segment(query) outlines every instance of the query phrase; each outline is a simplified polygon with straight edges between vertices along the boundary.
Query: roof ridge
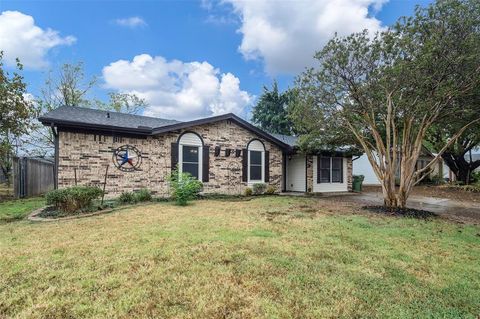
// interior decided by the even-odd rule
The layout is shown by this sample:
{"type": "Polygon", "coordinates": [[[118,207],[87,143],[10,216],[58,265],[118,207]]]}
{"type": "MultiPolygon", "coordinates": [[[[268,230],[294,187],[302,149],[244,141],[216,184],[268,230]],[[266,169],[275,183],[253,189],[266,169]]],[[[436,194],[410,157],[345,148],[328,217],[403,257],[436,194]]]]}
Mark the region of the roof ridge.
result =
{"type": "Polygon", "coordinates": [[[158,117],[136,114],[126,113],[113,110],[106,110],[95,108],[76,106],[72,106],[64,105],[59,107],[56,109],[65,108],[73,108],[77,109],[93,111],[95,112],[102,113],[119,114],[123,116],[127,116],[138,117],[169,121],[181,122],[183,122],[175,119],[170,119],[158,117]]]}

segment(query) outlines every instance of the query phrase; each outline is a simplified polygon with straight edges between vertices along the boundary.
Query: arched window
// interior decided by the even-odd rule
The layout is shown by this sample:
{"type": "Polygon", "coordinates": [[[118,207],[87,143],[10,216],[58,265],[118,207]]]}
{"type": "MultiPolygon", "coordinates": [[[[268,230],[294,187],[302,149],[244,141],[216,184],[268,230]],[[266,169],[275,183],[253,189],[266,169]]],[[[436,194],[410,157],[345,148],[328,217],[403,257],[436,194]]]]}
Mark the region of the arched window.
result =
{"type": "Polygon", "coordinates": [[[199,180],[202,180],[202,172],[203,146],[203,142],[199,135],[189,132],[181,135],[178,141],[179,163],[179,168],[180,172],[184,172],[189,173],[193,176],[199,180]]]}
{"type": "Polygon", "coordinates": [[[248,155],[248,181],[253,183],[258,182],[263,182],[265,179],[265,150],[264,146],[262,142],[258,140],[251,140],[247,147],[248,155]]]}

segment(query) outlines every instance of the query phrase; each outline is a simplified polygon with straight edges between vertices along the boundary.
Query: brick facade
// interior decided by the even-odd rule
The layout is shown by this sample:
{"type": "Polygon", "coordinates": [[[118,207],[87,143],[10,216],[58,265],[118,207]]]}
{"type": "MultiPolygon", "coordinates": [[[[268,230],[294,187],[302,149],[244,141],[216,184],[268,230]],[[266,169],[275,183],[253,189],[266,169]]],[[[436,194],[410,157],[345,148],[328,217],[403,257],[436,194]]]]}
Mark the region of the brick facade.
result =
{"type": "Polygon", "coordinates": [[[255,138],[261,140],[270,154],[270,178],[268,184],[275,187],[277,191],[281,191],[282,179],[282,151],[278,146],[263,139],[233,122],[225,120],[218,122],[191,127],[186,130],[179,130],[175,132],[162,134],[154,137],[137,138],[59,131],[58,162],[58,187],[74,186],[76,173],[78,185],[90,185],[103,186],[106,169],[108,165],[106,192],[108,197],[116,196],[125,191],[133,191],[148,187],[156,196],[167,196],[169,192],[168,183],[166,178],[171,171],[171,143],[176,142],[181,133],[188,131],[195,132],[201,136],[205,145],[209,145],[209,181],[204,183],[204,193],[215,193],[238,194],[243,192],[248,185],[242,181],[242,157],[235,157],[235,151],[226,158],[223,150],[218,158],[214,156],[215,146],[219,146],[223,149],[245,149],[249,141],[255,138]],[[141,171],[127,172],[120,171],[114,166],[112,157],[114,149],[126,144],[133,145],[142,152],[141,171]]]}

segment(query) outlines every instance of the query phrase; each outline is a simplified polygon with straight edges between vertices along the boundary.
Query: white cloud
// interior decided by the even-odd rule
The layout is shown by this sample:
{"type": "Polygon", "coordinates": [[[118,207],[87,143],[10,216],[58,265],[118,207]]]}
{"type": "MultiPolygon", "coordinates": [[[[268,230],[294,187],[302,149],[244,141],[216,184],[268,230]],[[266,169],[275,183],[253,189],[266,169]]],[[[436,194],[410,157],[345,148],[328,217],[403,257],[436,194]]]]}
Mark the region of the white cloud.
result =
{"type": "Polygon", "coordinates": [[[133,17],[126,18],[120,19],[116,19],[115,22],[118,25],[133,28],[138,27],[142,27],[147,25],[147,24],[141,17],[135,16],[133,17]]]}
{"type": "Polygon", "coordinates": [[[160,56],[153,57],[147,54],[134,56],[133,61],[121,60],[114,62],[103,68],[103,77],[106,83],[106,87],[120,91],[134,93],[145,99],[150,105],[145,111],[145,115],[186,120],[207,116],[223,114],[231,112],[241,116],[245,114],[245,107],[252,103],[253,97],[245,91],[240,90],[240,80],[231,73],[222,73],[207,62],[184,62],[177,60],[168,61],[160,56]]]}
{"type": "Polygon", "coordinates": [[[254,1],[232,0],[223,0],[232,5],[234,11],[241,19],[241,26],[238,31],[243,37],[239,50],[247,60],[263,59],[266,72],[272,75],[281,73],[288,74],[296,74],[301,71],[307,66],[313,66],[313,55],[337,32],[339,36],[368,29],[373,32],[382,28],[381,21],[369,15],[369,8],[374,12],[378,11],[386,0],[320,0],[284,1],[258,0],[254,1]]]}
{"type": "Polygon", "coordinates": [[[71,45],[77,40],[72,36],[61,37],[57,31],[48,28],[43,29],[35,25],[33,17],[17,11],[5,11],[0,14],[0,50],[4,50],[4,57],[7,64],[12,65],[15,63],[15,59],[18,57],[23,65],[30,68],[42,68],[48,65],[46,59],[46,55],[51,48],[62,45],[71,45]]]}

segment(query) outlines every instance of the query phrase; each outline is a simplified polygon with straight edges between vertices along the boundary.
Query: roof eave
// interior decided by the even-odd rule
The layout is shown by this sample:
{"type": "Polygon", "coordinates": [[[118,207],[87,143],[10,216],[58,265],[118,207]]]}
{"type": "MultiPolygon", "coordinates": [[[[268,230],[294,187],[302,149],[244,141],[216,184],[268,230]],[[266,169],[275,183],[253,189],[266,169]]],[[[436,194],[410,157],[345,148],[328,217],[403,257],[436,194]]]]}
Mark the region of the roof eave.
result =
{"type": "Polygon", "coordinates": [[[286,151],[290,151],[292,147],[251,124],[235,115],[231,113],[227,114],[185,122],[180,122],[152,129],[140,128],[128,128],[116,126],[96,124],[82,123],[74,121],[62,120],[45,117],[39,117],[38,119],[43,125],[50,126],[54,126],[66,128],[83,129],[121,133],[140,135],[144,136],[157,135],[175,130],[188,128],[194,126],[212,123],[224,120],[231,120],[235,122],[239,125],[253,132],[278,146],[286,151]]]}
{"type": "Polygon", "coordinates": [[[63,128],[84,129],[99,131],[104,131],[108,132],[121,133],[132,134],[136,135],[147,136],[152,134],[152,129],[142,128],[128,128],[116,126],[96,124],[84,123],[80,123],[75,121],[61,120],[43,117],[39,117],[38,119],[43,125],[48,126],[54,126],[63,128]]]}

